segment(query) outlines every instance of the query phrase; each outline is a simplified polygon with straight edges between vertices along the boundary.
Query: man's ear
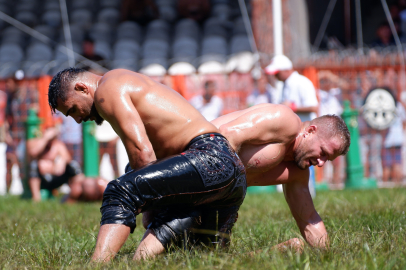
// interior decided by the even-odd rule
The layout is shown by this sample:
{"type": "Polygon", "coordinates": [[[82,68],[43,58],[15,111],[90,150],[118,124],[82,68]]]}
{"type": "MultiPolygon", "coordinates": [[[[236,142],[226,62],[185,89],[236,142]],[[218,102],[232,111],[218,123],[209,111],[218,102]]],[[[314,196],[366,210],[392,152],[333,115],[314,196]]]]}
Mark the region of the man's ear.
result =
{"type": "Polygon", "coordinates": [[[313,125],[309,125],[309,126],[305,128],[305,136],[306,138],[309,134],[313,134],[316,133],[317,129],[317,126],[313,125]]]}
{"type": "Polygon", "coordinates": [[[86,94],[90,91],[89,90],[86,84],[85,84],[81,82],[76,82],[75,85],[74,89],[76,90],[74,91],[78,91],[83,93],[86,94]]]}

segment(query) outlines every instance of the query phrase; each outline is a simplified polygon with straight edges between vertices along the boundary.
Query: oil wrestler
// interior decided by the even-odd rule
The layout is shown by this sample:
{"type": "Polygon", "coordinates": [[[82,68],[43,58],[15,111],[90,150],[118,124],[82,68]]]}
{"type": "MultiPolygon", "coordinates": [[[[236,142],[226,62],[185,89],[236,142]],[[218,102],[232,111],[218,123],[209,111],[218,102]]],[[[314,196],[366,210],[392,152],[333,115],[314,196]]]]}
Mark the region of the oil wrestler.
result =
{"type": "MultiPolygon", "coordinates": [[[[337,157],[347,153],[350,143],[350,136],[347,126],[340,117],[333,115],[326,115],[307,122],[301,122],[300,118],[289,108],[283,105],[261,104],[236,112],[220,117],[212,121],[219,129],[239,155],[246,169],[248,186],[262,186],[282,184],[286,200],[303,237],[310,246],[322,248],[327,247],[329,242],[327,232],[323,222],[314,207],[308,186],[309,172],[308,168],[312,165],[321,167],[329,160],[333,160],[337,157]]],[[[166,208],[164,211],[144,213],[143,226],[148,226],[167,214],[166,208]]],[[[304,243],[298,237],[277,245],[275,248],[282,249],[288,247],[298,250],[302,248],[304,243]]],[[[139,258],[151,257],[152,254],[147,252],[154,246],[160,243],[148,242],[141,242],[145,255],[139,258]]]]}
{"type": "Polygon", "coordinates": [[[237,212],[245,196],[246,188],[245,170],[241,161],[224,136],[180,95],[175,91],[143,75],[123,69],[113,70],[101,76],[77,68],[69,68],[55,75],[49,86],[49,103],[53,111],[58,110],[67,116],[71,116],[79,123],[93,119],[98,125],[104,120],[108,121],[124,143],[132,170],[109,183],[103,195],[101,224],[92,260],[105,262],[114,257],[136,226],[136,215],[142,212],[171,205],[195,211],[183,211],[182,216],[182,225],[174,231],[169,225],[176,217],[178,222],[180,217],[169,216],[155,223],[145,240],[159,239],[160,246],[152,252],[161,254],[174,236],[183,235],[184,229],[198,224],[208,230],[215,229],[220,232],[220,237],[207,236],[208,240],[222,246],[226,245],[228,237],[237,218],[237,212]]]}

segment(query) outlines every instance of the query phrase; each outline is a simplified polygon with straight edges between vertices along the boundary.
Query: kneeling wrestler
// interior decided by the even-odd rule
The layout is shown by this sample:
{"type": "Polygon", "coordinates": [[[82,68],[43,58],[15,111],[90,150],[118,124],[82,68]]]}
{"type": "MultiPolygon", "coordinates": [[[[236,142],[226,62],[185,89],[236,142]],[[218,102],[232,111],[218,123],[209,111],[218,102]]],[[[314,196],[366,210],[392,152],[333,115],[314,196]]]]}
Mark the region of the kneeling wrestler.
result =
{"type": "MultiPolygon", "coordinates": [[[[107,261],[114,257],[136,226],[136,216],[141,212],[170,206],[186,208],[198,208],[211,213],[217,212],[216,220],[220,230],[225,234],[229,234],[237,216],[237,212],[244,199],[246,191],[245,169],[241,161],[225,137],[177,92],[141,74],[121,69],[109,71],[103,77],[80,69],[70,68],[56,74],[49,87],[49,102],[52,109],[61,111],[64,115],[73,117],[78,123],[89,120],[93,120],[100,125],[103,120],[107,120],[122,140],[127,152],[132,170],[109,183],[103,195],[101,226],[98,234],[96,246],[92,261],[107,261]]],[[[155,247],[147,252],[152,255],[164,252],[167,235],[183,235],[183,230],[165,230],[175,218],[158,221],[155,232],[151,229],[143,241],[157,238],[161,239],[155,247]]],[[[191,213],[186,217],[190,222],[189,227],[200,221],[196,214],[191,213]]],[[[222,245],[226,242],[220,237],[217,242],[222,245]]],[[[135,256],[140,253],[140,248],[135,256]]]]}

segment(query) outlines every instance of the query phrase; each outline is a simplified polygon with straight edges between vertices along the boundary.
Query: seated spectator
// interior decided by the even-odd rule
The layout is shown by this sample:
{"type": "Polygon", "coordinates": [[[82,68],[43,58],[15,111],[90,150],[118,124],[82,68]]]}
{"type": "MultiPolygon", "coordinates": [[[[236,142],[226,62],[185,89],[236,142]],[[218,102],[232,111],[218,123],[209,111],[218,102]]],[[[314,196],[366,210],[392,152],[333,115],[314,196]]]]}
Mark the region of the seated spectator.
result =
{"type": "Polygon", "coordinates": [[[204,88],[204,95],[198,95],[192,98],[190,102],[208,121],[212,121],[220,116],[223,109],[223,102],[222,98],[215,94],[216,90],[216,82],[208,80],[210,81],[206,81],[204,88]]]}
{"type": "Polygon", "coordinates": [[[77,191],[81,190],[80,186],[85,178],[78,163],[72,159],[65,145],[57,139],[59,132],[56,128],[49,128],[44,133],[42,137],[27,140],[27,153],[30,159],[29,185],[32,195],[32,199],[35,201],[41,201],[41,194],[40,190],[43,189],[51,191],[61,186],[66,183],[70,186],[71,190],[68,200],[77,200],[81,194],[77,191]]]}
{"type": "Polygon", "coordinates": [[[382,22],[378,28],[377,27],[376,33],[377,39],[372,42],[371,47],[380,47],[391,46],[395,45],[395,44],[391,30],[389,24],[386,22],[383,23],[382,22]]]}
{"type": "Polygon", "coordinates": [[[265,103],[269,103],[271,102],[271,98],[270,94],[267,90],[267,87],[268,81],[265,75],[263,73],[260,78],[256,80],[255,81],[255,87],[253,91],[247,98],[247,107],[249,107],[260,104],[265,103]]]}
{"type": "Polygon", "coordinates": [[[396,183],[400,184],[402,180],[402,155],[403,133],[403,129],[406,123],[406,113],[404,108],[400,102],[398,101],[396,111],[396,118],[390,127],[384,141],[384,146],[382,150],[382,157],[383,175],[382,179],[385,183],[390,179],[396,183]]]}
{"type": "Polygon", "coordinates": [[[104,60],[102,56],[95,54],[94,49],[94,43],[93,39],[88,36],[86,36],[82,44],[83,54],[84,57],[92,61],[98,62],[104,60]]]}

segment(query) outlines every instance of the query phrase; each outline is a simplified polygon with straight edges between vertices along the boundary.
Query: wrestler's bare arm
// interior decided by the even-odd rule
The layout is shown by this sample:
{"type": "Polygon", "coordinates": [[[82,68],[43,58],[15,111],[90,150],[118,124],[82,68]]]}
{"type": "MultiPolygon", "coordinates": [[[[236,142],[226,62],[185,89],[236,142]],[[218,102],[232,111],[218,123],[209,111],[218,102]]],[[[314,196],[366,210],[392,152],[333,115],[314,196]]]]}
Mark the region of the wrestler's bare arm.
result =
{"type": "Polygon", "coordinates": [[[156,157],[149,139],[146,133],[145,127],[140,116],[135,107],[128,92],[121,88],[121,84],[110,80],[103,81],[96,92],[94,97],[96,108],[100,115],[107,121],[108,121],[120,137],[126,149],[129,158],[130,164],[133,169],[141,167],[151,162],[156,160],[156,157]]]}
{"type": "Polygon", "coordinates": [[[314,247],[325,248],[329,246],[329,240],[327,232],[323,222],[319,215],[315,209],[313,203],[308,187],[309,171],[297,168],[296,172],[291,175],[296,179],[288,181],[290,182],[283,185],[285,198],[290,208],[292,214],[296,221],[302,235],[309,244],[314,247]]]}
{"type": "Polygon", "coordinates": [[[289,108],[283,105],[268,104],[265,106],[253,106],[248,110],[244,110],[245,113],[230,121],[221,125],[220,128],[221,133],[227,137],[235,147],[244,143],[254,144],[277,143],[282,143],[291,142],[297,136],[300,131],[301,126],[301,122],[298,116],[289,108]]]}

